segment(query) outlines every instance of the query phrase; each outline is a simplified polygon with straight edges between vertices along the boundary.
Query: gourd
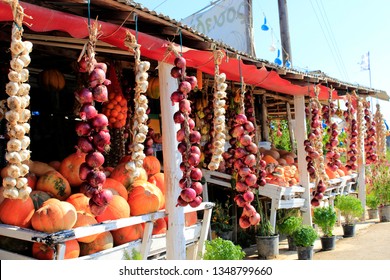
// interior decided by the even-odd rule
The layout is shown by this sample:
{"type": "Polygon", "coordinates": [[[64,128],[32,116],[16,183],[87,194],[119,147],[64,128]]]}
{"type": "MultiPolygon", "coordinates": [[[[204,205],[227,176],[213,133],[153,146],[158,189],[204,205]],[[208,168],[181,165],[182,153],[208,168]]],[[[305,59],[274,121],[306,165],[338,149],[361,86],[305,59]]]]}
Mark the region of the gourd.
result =
{"type": "Polygon", "coordinates": [[[0,205],[0,221],[3,223],[24,228],[29,228],[31,225],[31,220],[33,215],[35,211],[33,200],[28,196],[25,200],[5,198],[0,205]]]}
{"type": "Polygon", "coordinates": [[[57,92],[62,90],[65,86],[65,78],[64,76],[59,70],[55,69],[49,69],[42,71],[40,74],[40,80],[43,87],[50,91],[54,91],[57,92]]]}
{"type": "Polygon", "coordinates": [[[129,192],[128,201],[131,211],[131,216],[141,215],[154,212],[160,209],[165,202],[165,200],[161,191],[158,187],[151,183],[146,181],[138,180],[133,183],[129,192]]]}

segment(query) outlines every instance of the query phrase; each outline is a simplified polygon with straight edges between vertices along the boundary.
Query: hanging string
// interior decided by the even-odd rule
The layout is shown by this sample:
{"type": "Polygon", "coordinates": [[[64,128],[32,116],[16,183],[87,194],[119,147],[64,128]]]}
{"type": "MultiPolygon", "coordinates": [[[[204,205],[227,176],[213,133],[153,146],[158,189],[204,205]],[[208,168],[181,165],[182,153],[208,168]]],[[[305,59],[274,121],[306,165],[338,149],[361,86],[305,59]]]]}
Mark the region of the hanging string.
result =
{"type": "Polygon", "coordinates": [[[88,28],[90,28],[90,19],[91,15],[90,8],[90,0],[88,0],[88,28]]]}
{"type": "Polygon", "coordinates": [[[135,28],[136,36],[135,34],[136,40],[137,43],[138,41],[138,14],[135,14],[134,18],[135,20],[135,28]]]}
{"type": "Polygon", "coordinates": [[[179,33],[180,43],[180,54],[182,57],[182,45],[183,47],[182,38],[182,34],[181,29],[179,29],[179,33]]]}

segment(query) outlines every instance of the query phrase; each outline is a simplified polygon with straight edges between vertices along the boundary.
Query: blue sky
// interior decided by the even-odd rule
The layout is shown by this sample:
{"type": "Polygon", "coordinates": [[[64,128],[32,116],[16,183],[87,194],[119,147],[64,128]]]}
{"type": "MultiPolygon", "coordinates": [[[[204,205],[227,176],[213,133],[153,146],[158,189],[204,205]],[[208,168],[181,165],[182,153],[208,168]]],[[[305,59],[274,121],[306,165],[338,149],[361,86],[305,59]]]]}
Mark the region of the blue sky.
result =
{"type": "MultiPolygon", "coordinates": [[[[371,1],[363,0],[287,0],[291,47],[293,67],[299,70],[320,70],[326,74],[337,79],[355,84],[370,86],[369,71],[361,71],[359,63],[364,53],[370,52],[371,76],[371,84],[373,88],[384,90],[390,95],[390,83],[388,68],[390,64],[390,18],[388,14],[390,7],[390,2],[386,0],[375,0],[371,1]]],[[[270,47],[273,43],[276,49],[280,49],[279,21],[277,0],[253,0],[254,42],[257,57],[271,61],[277,57],[277,52],[270,51],[270,47]],[[264,22],[265,16],[270,30],[262,31],[261,26],[264,22]]],[[[176,0],[137,0],[137,2],[152,10],[159,12],[177,20],[184,18],[196,12],[210,4],[211,0],[194,0],[190,1],[176,0]]],[[[386,120],[390,120],[390,102],[381,102],[381,110],[386,120]]],[[[377,100],[373,100],[375,105],[377,100]]]]}

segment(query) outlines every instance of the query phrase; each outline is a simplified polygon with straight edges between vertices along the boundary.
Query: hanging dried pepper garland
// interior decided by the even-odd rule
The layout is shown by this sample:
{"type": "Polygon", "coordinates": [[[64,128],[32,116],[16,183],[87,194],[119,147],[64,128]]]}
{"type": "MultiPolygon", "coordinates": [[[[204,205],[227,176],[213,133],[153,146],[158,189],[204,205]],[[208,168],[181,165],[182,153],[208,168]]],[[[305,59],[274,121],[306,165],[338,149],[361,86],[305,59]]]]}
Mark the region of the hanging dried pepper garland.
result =
{"type": "Polygon", "coordinates": [[[318,206],[323,197],[323,193],[325,192],[327,186],[326,185],[329,179],[328,175],[326,174],[323,153],[322,132],[323,134],[322,123],[322,118],[321,114],[322,110],[322,106],[318,99],[319,89],[318,87],[314,87],[315,96],[310,99],[308,108],[306,108],[306,114],[308,118],[310,125],[310,129],[308,135],[308,139],[304,140],[305,150],[307,153],[306,159],[307,163],[307,170],[310,176],[310,178],[314,180],[315,187],[311,204],[314,206],[318,206]]]}
{"type": "Polygon", "coordinates": [[[98,112],[94,105],[97,102],[108,102],[108,94],[107,87],[111,82],[106,77],[107,65],[104,63],[98,63],[95,58],[95,49],[96,43],[100,35],[100,26],[96,20],[92,26],[89,26],[89,40],[86,44],[78,60],[80,68],[79,72],[84,72],[88,73],[88,80],[85,86],[79,90],[75,92],[76,99],[81,103],[81,108],[79,114],[82,121],[76,124],[76,131],[79,137],[78,144],[78,149],[87,154],[85,158],[85,162],[81,164],[79,173],[80,179],[84,181],[81,186],[80,191],[90,198],[89,203],[91,211],[94,215],[99,215],[105,210],[113,195],[111,191],[102,188],[106,178],[103,168],[105,160],[104,154],[109,150],[110,140],[110,134],[108,128],[108,118],[103,114],[98,112]]]}
{"type": "Polygon", "coordinates": [[[382,114],[380,110],[380,105],[376,103],[376,110],[374,118],[376,125],[376,131],[377,133],[376,138],[378,155],[379,159],[385,159],[386,157],[386,129],[382,114]]]}
{"type": "Polygon", "coordinates": [[[12,199],[26,199],[29,195],[31,191],[26,176],[29,171],[29,167],[22,162],[30,160],[30,150],[29,152],[30,139],[27,135],[30,130],[29,121],[32,113],[27,108],[30,103],[30,95],[29,97],[30,85],[27,83],[29,78],[29,72],[27,68],[31,61],[29,53],[32,51],[32,42],[22,40],[23,30],[23,18],[26,16],[22,7],[18,1],[6,1],[11,5],[14,21],[12,26],[11,45],[10,47],[12,58],[10,62],[10,71],[8,75],[9,81],[6,85],[6,93],[8,94],[7,103],[8,110],[5,113],[5,117],[8,122],[7,128],[9,139],[7,143],[5,159],[8,163],[6,176],[3,180],[4,191],[3,193],[4,197],[12,199]]]}
{"type": "Polygon", "coordinates": [[[364,116],[366,127],[366,131],[364,141],[364,146],[366,158],[366,164],[369,164],[376,163],[378,158],[377,153],[376,131],[376,122],[374,121],[372,113],[370,109],[370,102],[365,100],[365,102],[363,102],[364,110],[364,116]]]}
{"type": "Polygon", "coordinates": [[[356,110],[353,105],[353,100],[358,100],[355,92],[351,94],[347,94],[347,100],[346,104],[347,108],[344,112],[344,118],[347,124],[345,130],[349,136],[347,139],[347,159],[345,167],[349,170],[357,170],[358,146],[358,136],[359,132],[358,127],[358,122],[355,116],[356,114],[356,110]]]}
{"type": "Polygon", "coordinates": [[[215,75],[214,88],[214,95],[213,106],[214,112],[211,151],[212,149],[212,154],[210,163],[208,164],[208,168],[213,171],[219,168],[220,163],[223,159],[222,155],[224,151],[226,137],[225,132],[225,121],[226,123],[225,116],[226,94],[227,84],[225,83],[226,77],[225,73],[219,73],[219,66],[224,56],[223,52],[219,50],[214,52],[215,75]]]}
{"type": "Polygon", "coordinates": [[[128,32],[126,37],[125,44],[129,49],[130,52],[134,53],[135,65],[135,82],[136,82],[134,98],[134,110],[131,145],[130,148],[131,156],[131,160],[127,163],[125,167],[134,178],[139,176],[139,170],[143,165],[143,161],[145,157],[144,150],[144,145],[149,129],[147,124],[148,118],[148,100],[145,94],[147,91],[149,85],[148,80],[148,71],[150,67],[150,63],[147,61],[141,61],[140,45],[137,42],[135,36],[128,32]]]}

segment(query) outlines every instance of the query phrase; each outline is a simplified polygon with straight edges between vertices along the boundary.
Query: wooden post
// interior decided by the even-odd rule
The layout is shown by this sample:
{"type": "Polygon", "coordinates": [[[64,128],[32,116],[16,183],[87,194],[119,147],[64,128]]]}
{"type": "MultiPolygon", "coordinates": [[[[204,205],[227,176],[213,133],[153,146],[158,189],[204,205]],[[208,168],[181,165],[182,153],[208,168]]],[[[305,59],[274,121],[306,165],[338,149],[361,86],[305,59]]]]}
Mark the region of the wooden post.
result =
{"type": "Polygon", "coordinates": [[[304,191],[303,197],[305,200],[305,204],[303,208],[301,208],[303,219],[303,223],[308,225],[312,225],[311,208],[310,185],[309,175],[307,171],[306,158],[306,153],[304,149],[304,141],[306,138],[307,133],[306,129],[305,106],[305,96],[294,96],[295,120],[295,128],[297,144],[298,167],[299,175],[300,185],[305,188],[305,193],[304,191]]]}
{"type": "Polygon", "coordinates": [[[185,226],[184,217],[184,212],[182,207],[176,207],[177,199],[180,194],[180,188],[178,183],[182,175],[179,166],[181,160],[181,156],[177,149],[178,143],[176,139],[176,133],[180,126],[174,123],[173,118],[174,113],[179,109],[176,103],[173,107],[170,99],[171,93],[178,89],[178,85],[177,80],[171,77],[170,72],[173,65],[168,64],[160,61],[158,66],[159,74],[159,78],[162,130],[162,141],[164,176],[166,191],[166,211],[168,215],[168,228],[166,236],[167,240],[167,260],[186,260],[186,253],[184,231],[185,226]]]}
{"type": "Polygon", "coordinates": [[[263,138],[262,136],[263,141],[269,141],[269,134],[268,117],[268,113],[266,103],[266,96],[262,95],[262,120],[263,138]]]}
{"type": "Polygon", "coordinates": [[[289,60],[292,66],[292,56],[291,49],[289,32],[288,17],[287,0],[278,0],[279,19],[280,29],[280,35],[281,39],[282,51],[283,64],[285,64],[287,60],[289,60]]]}
{"type": "Polygon", "coordinates": [[[288,126],[290,138],[291,150],[292,152],[296,153],[296,149],[295,136],[292,123],[291,109],[290,104],[289,102],[286,102],[287,118],[288,122],[288,126]]]}

